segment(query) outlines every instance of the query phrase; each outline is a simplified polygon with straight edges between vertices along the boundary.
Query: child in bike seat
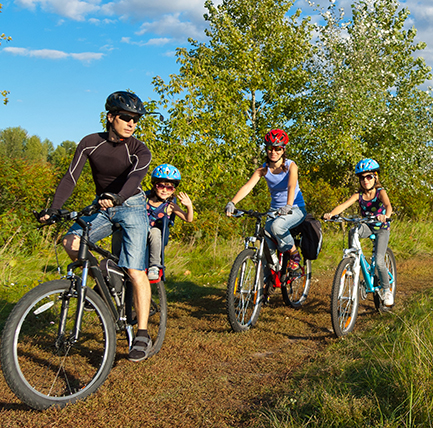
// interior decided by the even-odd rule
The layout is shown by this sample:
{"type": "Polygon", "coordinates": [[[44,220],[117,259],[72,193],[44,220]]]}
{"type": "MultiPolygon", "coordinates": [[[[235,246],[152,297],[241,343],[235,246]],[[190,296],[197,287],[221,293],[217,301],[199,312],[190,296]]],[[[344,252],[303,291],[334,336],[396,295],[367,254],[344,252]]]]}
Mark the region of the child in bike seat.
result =
{"type": "MultiPolygon", "coordinates": [[[[303,197],[298,182],[298,167],[294,161],[286,159],[286,146],[289,140],[286,132],[280,129],[275,129],[268,132],[264,139],[267,157],[262,167],[258,168],[247,182],[240,189],[231,201],[226,204],[225,211],[228,217],[235,212],[235,205],[249,194],[262,177],[266,180],[270,192],[271,200],[270,210],[277,211],[275,215],[269,216],[266,222],[265,231],[277,240],[278,250],[282,253],[286,252],[289,257],[288,268],[295,270],[299,267],[301,258],[289,229],[293,228],[302,223],[307,214],[303,197]]],[[[272,253],[277,249],[273,240],[266,236],[266,240],[272,253]]]]}
{"type": "Polygon", "coordinates": [[[331,217],[339,214],[357,202],[359,203],[360,211],[363,217],[373,215],[377,217],[378,222],[371,224],[361,224],[359,227],[359,237],[366,238],[374,234],[376,239],[375,254],[376,264],[379,274],[379,278],[384,290],[384,306],[392,306],[394,303],[393,295],[390,289],[388,273],[385,263],[385,255],[387,248],[390,235],[390,222],[386,220],[392,215],[392,207],[388,195],[380,183],[378,174],[380,170],[379,163],[372,159],[365,159],[358,162],[355,168],[355,173],[359,180],[359,190],[355,193],[347,200],[335,208],[329,213],[324,214],[324,219],[330,219],[331,217]]]}
{"type": "Polygon", "coordinates": [[[164,220],[165,217],[169,222],[171,226],[176,216],[187,222],[193,222],[193,205],[188,195],[182,191],[177,194],[178,201],[187,208],[185,213],[175,201],[175,191],[181,180],[181,176],[179,170],[175,167],[169,164],[163,164],[156,167],[153,171],[151,175],[152,188],[146,192],[147,200],[147,210],[150,228],[148,241],[149,249],[149,263],[148,276],[149,280],[157,280],[162,266],[162,251],[168,241],[168,233],[163,236],[164,220]],[[165,242],[162,242],[163,237],[165,242]]]}

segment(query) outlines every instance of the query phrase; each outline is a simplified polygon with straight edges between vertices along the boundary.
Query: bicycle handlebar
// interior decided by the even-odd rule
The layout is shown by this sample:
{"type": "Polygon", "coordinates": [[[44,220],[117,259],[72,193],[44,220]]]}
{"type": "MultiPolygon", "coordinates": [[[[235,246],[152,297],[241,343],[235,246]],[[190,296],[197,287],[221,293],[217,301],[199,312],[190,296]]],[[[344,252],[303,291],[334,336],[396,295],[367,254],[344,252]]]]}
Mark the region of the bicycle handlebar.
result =
{"type": "MultiPolygon", "coordinates": [[[[325,221],[337,222],[342,223],[343,221],[351,223],[355,223],[359,224],[364,223],[378,223],[377,217],[373,215],[372,216],[360,217],[353,217],[355,218],[346,217],[338,215],[334,215],[329,219],[325,219],[322,215],[321,219],[325,221]]],[[[387,221],[391,222],[392,220],[393,219],[387,217],[387,221]]]]}
{"type": "MultiPolygon", "coordinates": [[[[98,203],[87,206],[80,211],[70,211],[62,209],[57,211],[59,212],[53,214],[39,227],[43,227],[57,223],[63,221],[75,220],[83,216],[89,216],[95,213],[100,209],[100,205],[98,203]]],[[[33,213],[39,222],[39,213],[34,210],[33,213]]]]}
{"type": "MultiPolygon", "coordinates": [[[[262,219],[264,216],[268,215],[277,214],[277,210],[271,210],[264,212],[260,212],[252,210],[248,210],[236,209],[232,215],[234,217],[241,217],[245,215],[258,219],[262,219]]],[[[292,214],[291,210],[288,214],[292,214]]]]}

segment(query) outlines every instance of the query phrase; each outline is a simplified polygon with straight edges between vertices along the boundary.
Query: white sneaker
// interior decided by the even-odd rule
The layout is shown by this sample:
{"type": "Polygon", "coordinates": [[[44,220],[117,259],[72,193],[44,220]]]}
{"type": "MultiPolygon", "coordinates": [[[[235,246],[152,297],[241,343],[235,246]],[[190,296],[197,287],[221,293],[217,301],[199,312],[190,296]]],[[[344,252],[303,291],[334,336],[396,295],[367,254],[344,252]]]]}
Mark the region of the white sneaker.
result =
{"type": "Polygon", "coordinates": [[[392,293],[389,289],[385,291],[383,301],[384,306],[393,306],[394,304],[394,298],[392,293]]]}
{"type": "Polygon", "coordinates": [[[153,266],[148,269],[148,279],[151,280],[155,280],[159,279],[159,267],[155,266],[153,266]]]}

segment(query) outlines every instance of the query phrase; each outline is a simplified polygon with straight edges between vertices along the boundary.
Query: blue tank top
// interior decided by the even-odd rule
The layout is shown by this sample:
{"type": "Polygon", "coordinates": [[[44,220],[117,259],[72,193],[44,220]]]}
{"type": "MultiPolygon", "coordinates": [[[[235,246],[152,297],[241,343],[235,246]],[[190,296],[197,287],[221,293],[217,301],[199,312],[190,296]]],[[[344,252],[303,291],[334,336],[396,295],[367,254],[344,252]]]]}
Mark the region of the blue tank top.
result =
{"type": "MultiPolygon", "coordinates": [[[[273,210],[284,206],[287,204],[288,190],[288,184],[290,172],[289,171],[290,166],[293,161],[286,159],[285,163],[287,167],[287,172],[282,172],[278,174],[274,174],[270,172],[269,167],[264,178],[266,179],[267,183],[271,196],[271,205],[270,209],[273,210]]],[[[298,182],[296,184],[294,200],[293,206],[301,207],[305,206],[305,203],[298,182]]],[[[262,166],[266,167],[266,163],[262,166]]]]}

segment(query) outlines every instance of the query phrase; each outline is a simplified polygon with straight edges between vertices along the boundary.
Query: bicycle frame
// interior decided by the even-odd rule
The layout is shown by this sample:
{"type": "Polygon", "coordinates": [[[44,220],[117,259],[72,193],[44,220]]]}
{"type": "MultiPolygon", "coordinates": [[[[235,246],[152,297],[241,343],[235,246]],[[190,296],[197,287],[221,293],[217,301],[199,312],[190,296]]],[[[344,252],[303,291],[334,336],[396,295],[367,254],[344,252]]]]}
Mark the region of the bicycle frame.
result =
{"type": "MultiPolygon", "coordinates": [[[[352,297],[354,299],[355,293],[360,284],[360,277],[361,271],[364,281],[363,287],[359,288],[367,293],[373,293],[379,291],[382,287],[375,283],[375,275],[374,275],[376,267],[375,254],[375,248],[376,244],[375,235],[373,234],[369,237],[373,242],[373,252],[370,264],[368,262],[363,252],[360,240],[358,227],[354,227],[353,232],[352,239],[350,243],[351,247],[344,250],[343,258],[351,257],[355,259],[354,268],[355,272],[352,297]]],[[[394,279],[389,271],[390,286],[393,283],[394,279]]],[[[349,221],[349,219],[342,218],[347,221],[349,221]]]]}

